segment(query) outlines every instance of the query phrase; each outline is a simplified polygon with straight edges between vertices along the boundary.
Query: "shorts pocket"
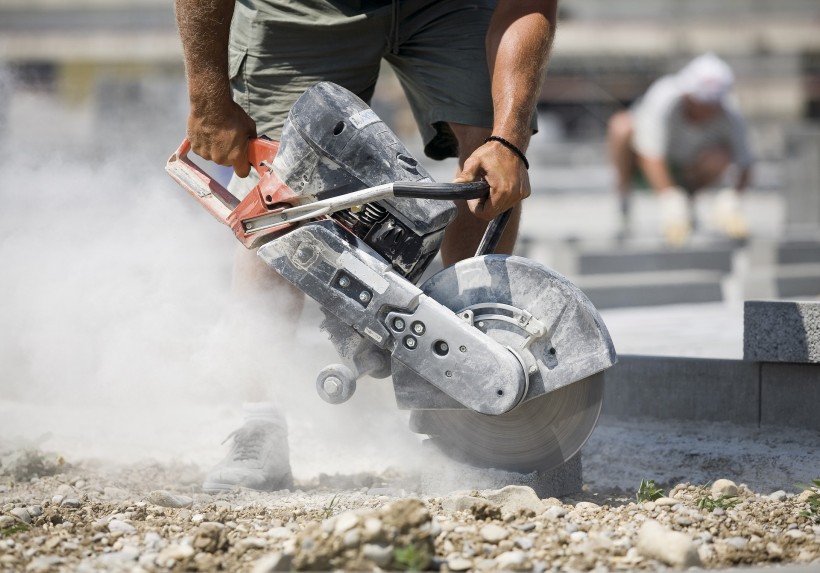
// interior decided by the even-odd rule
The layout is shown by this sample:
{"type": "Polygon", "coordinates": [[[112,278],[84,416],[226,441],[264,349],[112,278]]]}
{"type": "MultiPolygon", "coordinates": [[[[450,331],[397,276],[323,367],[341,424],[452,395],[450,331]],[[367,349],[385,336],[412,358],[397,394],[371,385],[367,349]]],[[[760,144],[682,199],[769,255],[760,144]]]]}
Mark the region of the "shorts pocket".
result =
{"type": "Polygon", "coordinates": [[[228,73],[233,93],[234,100],[247,111],[249,107],[249,101],[247,85],[245,74],[245,64],[247,57],[247,48],[235,46],[231,44],[228,51],[228,73]]]}

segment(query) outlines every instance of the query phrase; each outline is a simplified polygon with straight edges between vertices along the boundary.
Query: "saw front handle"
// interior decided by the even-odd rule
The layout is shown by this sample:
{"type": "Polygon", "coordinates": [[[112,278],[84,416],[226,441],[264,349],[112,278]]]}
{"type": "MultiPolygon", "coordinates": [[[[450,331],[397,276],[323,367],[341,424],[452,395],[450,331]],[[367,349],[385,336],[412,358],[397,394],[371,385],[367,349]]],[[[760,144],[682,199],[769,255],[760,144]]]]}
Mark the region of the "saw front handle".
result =
{"type": "MultiPolygon", "coordinates": [[[[441,200],[474,199],[487,197],[491,188],[486,181],[459,183],[440,183],[425,181],[389,183],[329,198],[320,198],[314,195],[297,195],[278,178],[272,167],[280,143],[264,138],[250,140],[248,146],[249,160],[260,177],[259,184],[241,201],[190,159],[191,144],[187,137],[166,164],[166,171],[219,221],[230,227],[238,239],[248,248],[254,248],[302,221],[322,218],[341,210],[359,207],[364,204],[392,197],[441,200]]],[[[498,225],[503,214],[489,226],[487,235],[501,236],[504,224],[498,225]]],[[[491,251],[495,245],[491,240],[491,251]]]]}
{"type": "Polygon", "coordinates": [[[263,233],[250,233],[245,229],[244,220],[269,212],[274,209],[304,202],[276,177],[272,170],[272,163],[279,147],[279,142],[264,138],[250,140],[248,144],[248,155],[250,162],[260,177],[259,183],[244,199],[240,200],[192,161],[189,157],[191,142],[186,138],[167,162],[166,169],[170,176],[218,220],[232,229],[238,240],[248,248],[256,247],[269,236],[293,225],[287,224],[263,233]]]}

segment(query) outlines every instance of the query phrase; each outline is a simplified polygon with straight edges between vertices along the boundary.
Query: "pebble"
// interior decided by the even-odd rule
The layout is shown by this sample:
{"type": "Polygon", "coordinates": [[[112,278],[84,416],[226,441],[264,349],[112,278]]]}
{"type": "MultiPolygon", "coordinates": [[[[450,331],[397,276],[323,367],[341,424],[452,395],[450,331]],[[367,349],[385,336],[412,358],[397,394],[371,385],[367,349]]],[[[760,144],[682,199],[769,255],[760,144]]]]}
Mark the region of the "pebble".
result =
{"type": "Polygon", "coordinates": [[[662,506],[660,507],[669,506],[673,506],[677,505],[681,502],[676,499],[668,497],[661,497],[654,501],[656,506],[662,506]]]}
{"type": "Polygon", "coordinates": [[[509,551],[499,555],[496,559],[496,563],[502,568],[519,567],[524,564],[527,558],[526,554],[521,551],[509,551]]]}
{"type": "Polygon", "coordinates": [[[449,570],[454,571],[466,571],[472,568],[473,563],[470,559],[459,557],[447,560],[447,566],[449,570]]]}
{"type": "Polygon", "coordinates": [[[499,505],[503,513],[512,513],[516,514],[522,511],[531,513],[534,515],[542,512],[544,508],[543,503],[533,489],[527,486],[514,485],[510,485],[498,490],[488,490],[481,493],[486,499],[499,505]]]}
{"type": "Polygon", "coordinates": [[[136,528],[131,524],[121,520],[117,519],[113,519],[108,522],[107,526],[110,533],[119,533],[123,534],[128,535],[132,534],[136,532],[136,528]]]}
{"type": "Polygon", "coordinates": [[[338,535],[354,527],[358,524],[359,520],[358,516],[354,513],[349,511],[338,516],[335,521],[333,529],[334,533],[338,535]]]}
{"type": "Polygon", "coordinates": [[[21,521],[27,524],[31,524],[32,520],[32,516],[29,511],[25,508],[14,508],[9,511],[9,513],[21,521]]]}
{"type": "Polygon", "coordinates": [[[556,520],[563,517],[567,515],[567,510],[560,506],[553,505],[548,508],[543,514],[544,517],[550,520],[556,520]]]}
{"type": "Polygon", "coordinates": [[[195,551],[190,545],[174,544],[167,547],[160,552],[157,558],[157,563],[163,566],[169,561],[173,561],[177,562],[182,561],[194,555],[195,551]]]}
{"type": "Polygon", "coordinates": [[[784,501],[787,497],[787,496],[786,492],[782,490],[778,490],[778,491],[771,493],[768,497],[770,500],[780,502],[784,501]]]}
{"type": "Polygon", "coordinates": [[[733,481],[726,479],[718,479],[711,485],[711,494],[713,498],[726,497],[736,497],[738,493],[737,485],[733,481]]]}
{"type": "Polygon", "coordinates": [[[375,544],[369,544],[367,543],[362,545],[362,556],[371,561],[380,567],[387,567],[390,563],[393,557],[394,548],[391,544],[386,546],[375,544]]]}
{"type": "Polygon", "coordinates": [[[61,507],[72,508],[78,508],[82,505],[79,499],[73,498],[64,498],[60,504],[61,507]]]}
{"type": "Polygon", "coordinates": [[[189,497],[181,495],[176,495],[164,490],[157,490],[151,492],[146,499],[151,503],[158,506],[170,508],[190,508],[193,504],[193,499],[189,497]]]}
{"type": "Polygon", "coordinates": [[[491,523],[481,527],[480,532],[482,539],[490,543],[497,543],[505,539],[509,536],[509,531],[503,527],[491,523]]]}
{"type": "Polygon", "coordinates": [[[276,552],[258,559],[253,563],[252,573],[273,573],[291,570],[292,556],[283,554],[282,552],[276,552]]]}
{"type": "Polygon", "coordinates": [[[641,554],[646,557],[656,559],[673,567],[687,568],[700,565],[701,561],[695,545],[689,537],[683,533],[670,530],[653,520],[647,520],[641,527],[638,533],[637,547],[641,554]]]}

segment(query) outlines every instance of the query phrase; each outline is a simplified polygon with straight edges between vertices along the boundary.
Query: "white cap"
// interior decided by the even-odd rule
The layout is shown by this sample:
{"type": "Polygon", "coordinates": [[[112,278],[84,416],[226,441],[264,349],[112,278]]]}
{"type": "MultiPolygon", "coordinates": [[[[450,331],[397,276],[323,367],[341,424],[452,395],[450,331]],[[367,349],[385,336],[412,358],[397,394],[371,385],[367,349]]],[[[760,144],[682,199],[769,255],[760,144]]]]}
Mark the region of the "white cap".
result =
{"type": "Polygon", "coordinates": [[[734,82],[734,75],[727,63],[710,52],[691,60],[677,75],[677,81],[683,93],[703,103],[718,103],[731,89],[734,82]]]}

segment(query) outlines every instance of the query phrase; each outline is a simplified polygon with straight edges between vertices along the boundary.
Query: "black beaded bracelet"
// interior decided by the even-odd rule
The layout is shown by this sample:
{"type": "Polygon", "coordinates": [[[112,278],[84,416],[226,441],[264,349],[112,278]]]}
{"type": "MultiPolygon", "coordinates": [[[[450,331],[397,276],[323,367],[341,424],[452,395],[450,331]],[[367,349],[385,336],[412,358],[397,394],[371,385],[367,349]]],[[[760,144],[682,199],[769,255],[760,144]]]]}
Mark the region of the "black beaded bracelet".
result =
{"type": "Polygon", "coordinates": [[[495,141],[500,143],[507,148],[515,153],[522,161],[524,165],[527,170],[529,169],[529,163],[526,157],[522,151],[516,146],[507,140],[499,136],[489,136],[483,143],[487,143],[491,141],[495,141]]]}

